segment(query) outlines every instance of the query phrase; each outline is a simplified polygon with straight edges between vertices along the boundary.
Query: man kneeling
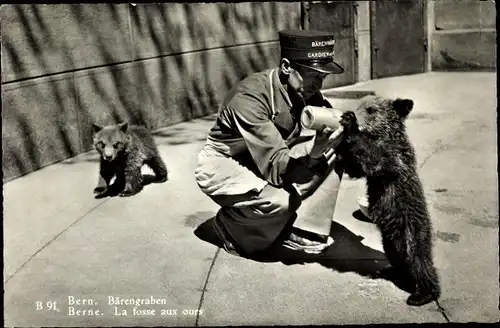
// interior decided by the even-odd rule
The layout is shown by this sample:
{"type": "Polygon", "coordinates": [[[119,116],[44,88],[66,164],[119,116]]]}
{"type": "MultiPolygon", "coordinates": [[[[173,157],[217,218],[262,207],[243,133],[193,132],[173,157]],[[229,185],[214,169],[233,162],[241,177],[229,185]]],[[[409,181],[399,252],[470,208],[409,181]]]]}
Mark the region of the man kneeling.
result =
{"type": "MultiPolygon", "coordinates": [[[[195,176],[200,189],[221,207],[214,220],[214,226],[227,252],[248,256],[264,251],[274,244],[283,243],[298,250],[324,250],[331,242],[315,242],[293,233],[292,226],[297,217],[296,213],[304,199],[310,196],[332,170],[327,157],[321,155],[325,151],[335,148],[340,142],[342,131],[326,128],[307,138],[301,134],[300,114],[305,106],[332,107],[319,91],[327,74],[340,74],[345,70],[333,60],[334,41],[331,33],[299,30],[279,32],[281,49],[281,59],[279,67],[252,74],[233,87],[225,97],[219,110],[217,119],[210,131],[204,148],[199,154],[195,176]],[[299,146],[308,150],[304,155],[293,157],[291,152],[299,146]],[[312,156],[313,152],[320,155],[312,156]]],[[[336,198],[329,199],[329,206],[335,207],[336,198]]]]}

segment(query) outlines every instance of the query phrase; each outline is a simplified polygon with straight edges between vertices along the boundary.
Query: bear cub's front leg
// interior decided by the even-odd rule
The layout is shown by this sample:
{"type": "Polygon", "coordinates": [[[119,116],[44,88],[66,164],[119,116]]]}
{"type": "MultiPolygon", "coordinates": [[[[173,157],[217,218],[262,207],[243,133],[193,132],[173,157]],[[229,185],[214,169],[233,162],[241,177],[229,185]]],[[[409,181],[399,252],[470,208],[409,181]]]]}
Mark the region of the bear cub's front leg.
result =
{"type": "Polygon", "coordinates": [[[108,192],[109,186],[111,180],[115,174],[115,171],[113,165],[107,161],[106,161],[101,158],[99,175],[98,182],[97,186],[95,187],[93,191],[96,196],[94,197],[98,198],[103,196],[108,192]]]}
{"type": "Polygon", "coordinates": [[[343,128],[344,140],[337,146],[336,151],[337,157],[335,161],[335,167],[347,174],[352,178],[360,178],[366,176],[360,161],[354,153],[353,150],[356,146],[360,138],[360,132],[356,116],[353,111],[347,111],[342,114],[340,123],[343,128]]]}
{"type": "Polygon", "coordinates": [[[119,193],[119,196],[126,197],[134,195],[141,191],[143,187],[143,179],[142,175],[141,170],[142,165],[138,165],[137,163],[127,163],[127,164],[124,170],[124,174],[125,186],[124,190],[119,193]]]}
{"type": "Polygon", "coordinates": [[[96,186],[93,191],[96,196],[97,197],[102,196],[107,192],[108,188],[108,183],[104,180],[102,176],[100,174],[99,179],[97,186],[96,186]]]}

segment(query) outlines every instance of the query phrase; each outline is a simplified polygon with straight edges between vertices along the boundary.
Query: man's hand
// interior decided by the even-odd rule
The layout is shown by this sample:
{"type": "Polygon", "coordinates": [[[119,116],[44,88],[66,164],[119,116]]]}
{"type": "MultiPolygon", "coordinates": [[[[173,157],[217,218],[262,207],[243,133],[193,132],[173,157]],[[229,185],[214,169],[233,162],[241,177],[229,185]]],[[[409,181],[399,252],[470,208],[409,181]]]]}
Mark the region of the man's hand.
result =
{"type": "Polygon", "coordinates": [[[324,176],[314,175],[313,174],[309,180],[309,181],[301,183],[298,182],[293,184],[293,186],[301,197],[302,201],[303,200],[310,196],[324,180],[325,178],[324,176]]]}
{"type": "Polygon", "coordinates": [[[324,131],[322,133],[326,134],[328,135],[328,139],[326,143],[327,144],[327,148],[331,148],[335,149],[341,142],[343,137],[343,126],[341,126],[335,130],[333,130],[329,127],[325,127],[324,131]]]}
{"type": "Polygon", "coordinates": [[[329,164],[324,155],[317,158],[313,158],[308,155],[297,158],[291,158],[289,161],[286,174],[283,176],[284,182],[287,186],[292,186],[298,193],[301,197],[303,199],[307,198],[315,189],[324,180],[329,169],[329,164]]]}
{"type": "Polygon", "coordinates": [[[300,199],[292,195],[282,188],[277,188],[269,184],[267,184],[259,194],[246,201],[241,201],[232,205],[237,208],[251,206],[265,214],[277,214],[283,211],[295,211],[300,205],[300,199]]]}
{"type": "Polygon", "coordinates": [[[343,136],[343,126],[341,126],[335,130],[325,125],[321,131],[317,131],[315,140],[313,148],[311,152],[311,156],[316,158],[320,156],[327,150],[332,148],[334,149],[341,143],[343,136]]]}

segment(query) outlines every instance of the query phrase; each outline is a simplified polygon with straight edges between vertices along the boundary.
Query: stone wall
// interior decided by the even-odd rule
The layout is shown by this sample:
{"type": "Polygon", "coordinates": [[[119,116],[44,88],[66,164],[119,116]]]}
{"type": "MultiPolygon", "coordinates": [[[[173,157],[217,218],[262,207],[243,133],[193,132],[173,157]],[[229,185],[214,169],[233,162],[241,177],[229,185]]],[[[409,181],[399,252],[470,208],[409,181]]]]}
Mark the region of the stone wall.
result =
{"type": "Polygon", "coordinates": [[[278,65],[280,52],[277,31],[284,28],[300,28],[300,3],[245,2],[241,3],[201,3],[125,4],[101,4],[1,5],[0,12],[2,39],[2,133],[4,182],[91,149],[91,122],[106,124],[122,121],[143,124],[155,129],[215,112],[222,96],[229,86],[249,73],[278,65]]]}
{"type": "MultiPolygon", "coordinates": [[[[335,57],[346,69],[345,74],[327,77],[324,87],[333,87],[369,80],[372,76],[370,5],[368,1],[317,1],[302,7],[300,2],[178,3],[144,4],[105,4],[1,5],[0,10],[2,61],[2,135],[4,182],[91,149],[91,122],[105,124],[126,121],[156,129],[213,113],[231,85],[249,73],[277,66],[280,54],[277,30],[288,28],[310,28],[333,31],[338,42],[335,57]]],[[[473,69],[496,69],[496,7],[492,0],[427,0],[426,4],[427,18],[424,23],[428,41],[428,70],[473,69]]]]}

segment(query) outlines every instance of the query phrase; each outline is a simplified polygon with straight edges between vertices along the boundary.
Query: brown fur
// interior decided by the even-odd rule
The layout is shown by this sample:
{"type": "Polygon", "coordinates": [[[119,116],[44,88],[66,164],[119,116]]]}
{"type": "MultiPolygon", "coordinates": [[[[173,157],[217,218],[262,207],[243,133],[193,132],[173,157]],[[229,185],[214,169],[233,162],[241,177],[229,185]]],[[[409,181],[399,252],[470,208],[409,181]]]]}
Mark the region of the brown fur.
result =
{"type": "Polygon", "coordinates": [[[413,101],[409,99],[399,99],[393,100],[375,96],[367,96],[356,111],[344,113],[341,122],[345,132],[345,140],[337,149],[339,166],[350,176],[354,178],[365,177],[367,182],[367,192],[369,203],[369,215],[381,232],[385,253],[393,269],[408,276],[412,287],[412,295],[406,300],[409,305],[422,305],[438,299],[440,295],[440,287],[437,273],[433,263],[432,252],[432,228],[422,185],[418,175],[415,152],[406,133],[405,121],[413,107],[413,101]]]}
{"type": "Polygon", "coordinates": [[[145,127],[139,126],[129,126],[127,122],[115,125],[111,125],[103,127],[95,124],[92,125],[93,133],[94,146],[100,155],[100,173],[98,185],[94,190],[96,197],[105,195],[108,191],[111,179],[116,175],[116,183],[120,191],[119,196],[130,196],[135,194],[142,190],[143,186],[143,177],[141,173],[141,169],[144,164],[148,165],[152,169],[156,176],[158,182],[163,182],[167,180],[168,176],[167,168],[160,156],[156,145],[150,133],[145,127]]]}

